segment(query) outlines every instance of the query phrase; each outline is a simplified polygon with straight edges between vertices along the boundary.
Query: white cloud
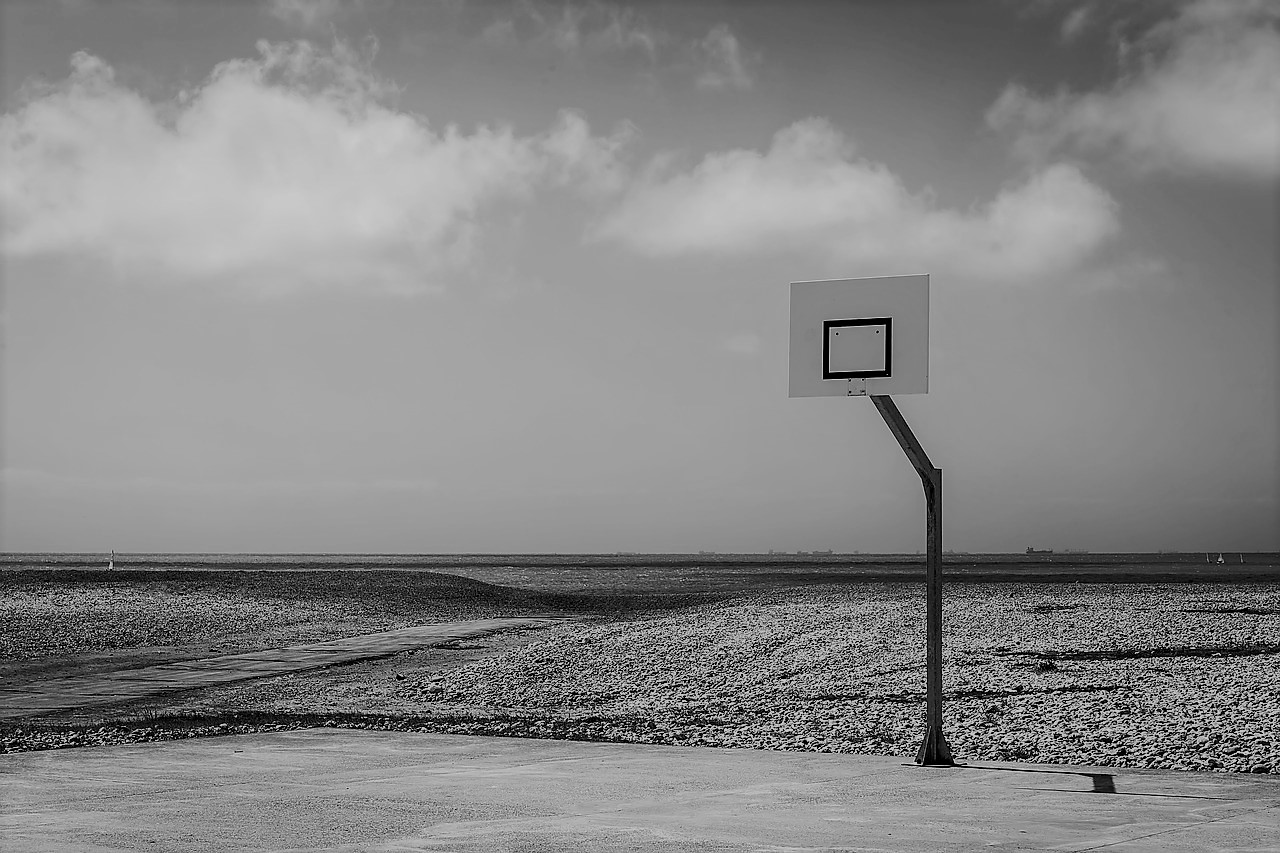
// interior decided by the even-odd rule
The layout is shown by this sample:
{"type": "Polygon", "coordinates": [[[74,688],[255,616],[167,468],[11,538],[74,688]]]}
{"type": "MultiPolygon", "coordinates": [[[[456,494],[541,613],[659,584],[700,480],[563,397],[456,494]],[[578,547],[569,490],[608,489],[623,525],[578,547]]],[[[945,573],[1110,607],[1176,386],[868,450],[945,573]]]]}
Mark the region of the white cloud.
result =
{"type": "Polygon", "coordinates": [[[544,170],[547,176],[560,185],[572,185],[590,194],[611,194],[623,188],[629,177],[621,159],[622,150],[637,134],[631,123],[622,123],[611,137],[593,136],[587,121],[575,112],[562,111],[557,127],[539,139],[539,149],[546,158],[544,170]]]}
{"type": "Polygon", "coordinates": [[[744,55],[738,40],[727,25],[722,23],[712,28],[698,46],[705,66],[697,81],[698,88],[711,90],[734,89],[750,89],[754,82],[752,75],[748,69],[748,60],[744,55]]]}
{"type": "Polygon", "coordinates": [[[643,56],[651,66],[656,65],[679,76],[693,75],[696,87],[703,90],[750,89],[754,83],[753,69],[760,63],[760,55],[745,50],[727,24],[717,24],[703,37],[686,37],[654,26],[631,8],[599,0],[557,5],[541,0],[519,0],[510,10],[491,21],[481,32],[480,41],[494,48],[530,47],[554,50],[567,57],[610,56],[617,61],[626,56],[643,56]]]}
{"type": "Polygon", "coordinates": [[[495,46],[509,46],[521,43],[548,43],[565,55],[577,55],[581,53],[618,54],[637,50],[654,61],[660,43],[669,40],[669,36],[653,28],[633,10],[614,4],[595,1],[577,4],[566,3],[558,8],[532,0],[520,0],[507,15],[495,19],[481,32],[481,40],[495,46]]]}
{"type": "Polygon", "coordinates": [[[575,53],[582,45],[582,18],[585,14],[585,8],[566,5],[562,8],[561,13],[547,28],[547,33],[557,48],[567,53],[575,53]]]}
{"type": "Polygon", "coordinates": [[[1125,64],[1131,68],[1109,90],[1084,93],[1061,91],[1051,96],[1039,96],[1018,85],[1009,85],[989,110],[987,120],[992,127],[1015,132],[1017,149],[1030,158],[1045,158],[1064,148],[1082,152],[1114,152],[1141,170],[1232,175],[1249,179],[1280,177],[1280,3],[1245,0],[1199,0],[1181,7],[1176,15],[1153,26],[1136,43],[1122,45],[1125,64]]]}
{"type": "Polygon", "coordinates": [[[1075,40],[1088,28],[1092,18],[1092,7],[1086,5],[1075,8],[1067,14],[1061,25],[1060,34],[1063,41],[1068,43],[1075,40]]]}
{"type": "Polygon", "coordinates": [[[319,30],[338,17],[344,7],[344,0],[268,0],[267,9],[272,16],[290,25],[309,31],[319,30]]]}
{"type": "Polygon", "coordinates": [[[422,118],[383,105],[395,88],[376,74],[365,59],[340,43],[328,52],[306,43],[260,44],[260,57],[221,63],[200,87],[159,104],[119,84],[107,63],[84,52],[72,57],[74,72],[65,82],[36,89],[21,108],[0,118],[0,155],[8,166],[0,177],[3,249],[11,257],[73,252],[98,257],[129,273],[172,279],[231,281],[278,290],[312,284],[409,290],[430,286],[433,274],[469,264],[485,207],[503,199],[525,199],[537,186],[554,185],[599,191],[618,187],[623,179],[614,154],[627,136],[594,137],[581,116],[567,112],[545,133],[520,138],[508,128],[480,127],[468,135],[453,125],[434,132],[422,118]]]}
{"type": "Polygon", "coordinates": [[[784,251],[809,253],[844,264],[876,268],[900,265],[978,277],[1012,279],[1058,273],[1079,264],[1118,231],[1116,204],[1105,191],[1088,181],[1074,165],[1054,164],[1001,191],[985,208],[962,211],[939,209],[924,196],[911,195],[885,166],[855,157],[851,144],[824,119],[807,119],[777,132],[767,152],[740,149],[709,154],[691,171],[664,177],[660,166],[630,188],[615,211],[590,234],[594,239],[619,241],[647,255],[668,256],[700,252],[746,255],[784,251]]]}
{"type": "Polygon", "coordinates": [[[510,18],[501,18],[493,21],[480,32],[480,41],[492,47],[507,47],[518,43],[519,39],[517,34],[514,20],[510,18]]]}
{"type": "Polygon", "coordinates": [[[622,10],[615,7],[610,13],[604,26],[592,35],[590,43],[603,50],[613,50],[624,51],[636,48],[647,55],[651,61],[655,59],[659,44],[664,36],[637,16],[632,10],[622,10]]]}

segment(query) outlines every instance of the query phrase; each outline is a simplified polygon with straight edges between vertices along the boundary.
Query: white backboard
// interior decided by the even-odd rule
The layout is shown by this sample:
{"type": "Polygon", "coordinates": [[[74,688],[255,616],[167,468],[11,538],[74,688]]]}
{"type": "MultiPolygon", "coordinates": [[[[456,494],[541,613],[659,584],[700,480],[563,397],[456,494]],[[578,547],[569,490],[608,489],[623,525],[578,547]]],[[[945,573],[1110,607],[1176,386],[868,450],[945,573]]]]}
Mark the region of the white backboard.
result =
{"type": "Polygon", "coordinates": [[[850,396],[928,393],[929,285],[928,274],[870,278],[796,282],[791,284],[789,391],[791,397],[822,396],[850,396]]]}

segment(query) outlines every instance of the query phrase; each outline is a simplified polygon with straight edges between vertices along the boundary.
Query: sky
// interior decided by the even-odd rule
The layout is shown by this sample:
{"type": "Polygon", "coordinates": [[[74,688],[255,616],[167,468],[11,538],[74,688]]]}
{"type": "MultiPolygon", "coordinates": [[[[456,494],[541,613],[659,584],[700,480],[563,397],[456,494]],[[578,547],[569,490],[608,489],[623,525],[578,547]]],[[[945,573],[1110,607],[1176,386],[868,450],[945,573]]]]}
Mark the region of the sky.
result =
{"type": "Polygon", "coordinates": [[[895,399],[936,466],[945,470],[944,547],[957,550],[1280,551],[1280,6],[1262,0],[969,2],[545,2],[541,0],[287,0],[216,2],[0,0],[0,252],[3,322],[0,410],[0,551],[453,553],[814,550],[913,553],[926,545],[922,486],[869,399],[787,397],[789,282],[924,273],[930,274],[930,391],[895,399]]]}

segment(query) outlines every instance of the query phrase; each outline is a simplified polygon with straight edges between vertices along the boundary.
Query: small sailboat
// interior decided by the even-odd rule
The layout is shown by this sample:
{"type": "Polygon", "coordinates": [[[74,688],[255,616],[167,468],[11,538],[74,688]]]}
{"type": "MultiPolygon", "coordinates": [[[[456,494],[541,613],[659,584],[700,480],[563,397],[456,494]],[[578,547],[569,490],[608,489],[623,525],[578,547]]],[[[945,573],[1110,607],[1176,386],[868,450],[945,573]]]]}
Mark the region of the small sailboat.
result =
{"type": "Polygon", "coordinates": [[[1224,558],[1222,553],[1220,553],[1217,559],[1217,564],[1224,564],[1225,562],[1224,558]]]}
{"type": "Polygon", "coordinates": [[[109,559],[108,566],[108,570],[114,570],[114,550],[112,550],[109,559]]]}

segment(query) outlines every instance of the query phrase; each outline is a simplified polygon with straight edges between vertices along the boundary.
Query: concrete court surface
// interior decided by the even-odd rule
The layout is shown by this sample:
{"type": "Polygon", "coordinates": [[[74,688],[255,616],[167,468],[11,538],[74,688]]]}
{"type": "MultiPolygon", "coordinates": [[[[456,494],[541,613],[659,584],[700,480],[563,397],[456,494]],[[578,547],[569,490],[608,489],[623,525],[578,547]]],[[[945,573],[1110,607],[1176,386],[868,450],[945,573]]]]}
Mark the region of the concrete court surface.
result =
{"type": "Polygon", "coordinates": [[[1014,851],[1280,851],[1280,778],[1259,776],[982,763],[953,768],[919,768],[900,758],[324,729],[0,755],[0,847],[5,853],[115,851],[625,851],[1014,851]]]}

